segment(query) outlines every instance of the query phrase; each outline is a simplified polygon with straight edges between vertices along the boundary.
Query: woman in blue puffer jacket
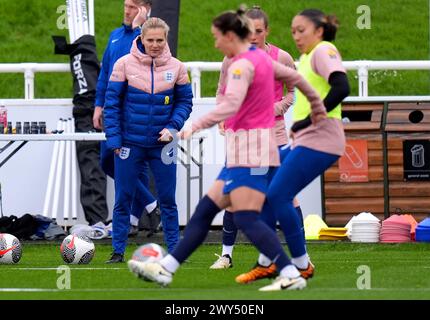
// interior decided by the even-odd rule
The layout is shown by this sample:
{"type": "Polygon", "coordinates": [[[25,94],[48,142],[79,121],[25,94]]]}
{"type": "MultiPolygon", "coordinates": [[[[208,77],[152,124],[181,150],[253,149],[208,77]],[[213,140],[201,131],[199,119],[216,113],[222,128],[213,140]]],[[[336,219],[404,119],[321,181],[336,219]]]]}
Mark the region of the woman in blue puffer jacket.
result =
{"type": "Polygon", "coordinates": [[[192,92],[186,68],[183,63],[173,57],[167,44],[167,36],[169,28],[163,20],[158,18],[150,18],[143,24],[141,35],[134,40],[130,53],[116,61],[107,87],[104,114],[104,121],[108,148],[115,151],[115,204],[113,212],[113,243],[114,253],[123,255],[125,250],[129,225],[130,208],[138,176],[145,164],[149,165],[153,173],[159,199],[164,239],[170,253],[179,239],[179,230],[178,213],[175,199],[176,181],[176,163],[177,145],[172,142],[176,132],[180,131],[192,110],[192,92]]]}

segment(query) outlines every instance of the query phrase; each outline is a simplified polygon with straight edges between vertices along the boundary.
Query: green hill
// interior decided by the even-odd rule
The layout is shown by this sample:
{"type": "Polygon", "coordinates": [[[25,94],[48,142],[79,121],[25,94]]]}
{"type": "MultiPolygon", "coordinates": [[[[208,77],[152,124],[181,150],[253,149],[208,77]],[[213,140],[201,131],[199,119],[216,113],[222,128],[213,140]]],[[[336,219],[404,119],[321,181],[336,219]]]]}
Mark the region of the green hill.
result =
{"type": "MultiPolygon", "coordinates": [[[[241,2],[251,6],[258,3],[269,15],[271,31],[270,41],[288,51],[297,59],[298,54],[290,34],[290,23],[293,16],[298,12],[306,8],[318,8],[337,15],[341,23],[336,43],[345,61],[352,60],[428,60],[430,56],[429,39],[429,2],[425,0],[369,0],[365,2],[371,13],[370,29],[361,29],[356,25],[360,15],[356,10],[363,2],[359,0],[333,0],[329,1],[317,0],[262,0],[258,1],[236,0],[213,1],[209,0],[181,0],[180,29],[178,54],[181,61],[221,61],[221,55],[213,46],[213,41],[210,31],[210,25],[213,17],[224,10],[235,9],[241,2]]],[[[0,22],[0,63],[27,62],[68,62],[67,56],[54,56],[51,35],[68,35],[67,30],[58,29],[57,20],[61,22],[61,6],[65,5],[65,0],[46,0],[20,1],[0,0],[0,11],[2,15],[0,22]]],[[[369,95],[430,95],[430,71],[385,71],[370,72],[369,95]]],[[[96,18],[96,38],[99,57],[101,57],[110,31],[121,24],[122,18],[122,0],[95,0],[96,18]]],[[[71,76],[67,74],[36,74],[36,98],[71,97],[71,76]]],[[[0,74],[0,98],[22,98],[24,94],[22,74],[0,74]]],[[[218,74],[214,73],[203,73],[203,96],[214,96],[218,74]]],[[[353,95],[357,94],[357,72],[349,72],[353,95]]]]}

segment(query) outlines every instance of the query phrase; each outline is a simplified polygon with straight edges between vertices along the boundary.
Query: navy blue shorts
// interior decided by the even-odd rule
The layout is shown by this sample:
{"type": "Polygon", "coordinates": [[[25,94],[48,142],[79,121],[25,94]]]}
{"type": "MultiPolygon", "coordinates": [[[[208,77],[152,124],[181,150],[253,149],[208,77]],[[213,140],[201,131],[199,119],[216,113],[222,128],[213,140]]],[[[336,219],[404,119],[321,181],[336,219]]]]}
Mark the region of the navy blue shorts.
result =
{"type": "Polygon", "coordinates": [[[248,187],[255,190],[259,191],[265,194],[268,188],[268,177],[270,170],[266,167],[262,168],[258,168],[236,167],[230,168],[224,167],[221,171],[216,180],[221,180],[225,182],[225,185],[223,191],[224,194],[228,194],[235,189],[242,187],[248,187]]]}

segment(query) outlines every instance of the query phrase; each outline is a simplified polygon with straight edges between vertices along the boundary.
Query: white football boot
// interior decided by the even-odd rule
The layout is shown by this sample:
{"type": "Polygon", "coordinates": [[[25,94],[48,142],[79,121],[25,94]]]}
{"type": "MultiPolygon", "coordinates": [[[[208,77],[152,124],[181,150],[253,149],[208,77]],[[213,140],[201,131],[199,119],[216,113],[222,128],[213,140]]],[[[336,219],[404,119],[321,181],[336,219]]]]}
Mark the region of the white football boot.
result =
{"type": "Polygon", "coordinates": [[[300,290],[305,288],[307,284],[306,280],[302,277],[300,276],[295,278],[291,278],[279,276],[272,282],[272,284],[265,286],[259,289],[259,291],[271,291],[292,290],[300,290]]]}
{"type": "Polygon", "coordinates": [[[221,256],[217,254],[214,254],[219,257],[218,258],[210,267],[210,269],[227,269],[232,267],[232,260],[230,256],[228,254],[226,255],[221,256]]]}
{"type": "Polygon", "coordinates": [[[143,278],[143,280],[148,281],[155,282],[163,286],[166,286],[171,283],[173,279],[173,275],[157,262],[143,262],[132,260],[128,260],[128,267],[130,271],[140,278],[143,278]]]}

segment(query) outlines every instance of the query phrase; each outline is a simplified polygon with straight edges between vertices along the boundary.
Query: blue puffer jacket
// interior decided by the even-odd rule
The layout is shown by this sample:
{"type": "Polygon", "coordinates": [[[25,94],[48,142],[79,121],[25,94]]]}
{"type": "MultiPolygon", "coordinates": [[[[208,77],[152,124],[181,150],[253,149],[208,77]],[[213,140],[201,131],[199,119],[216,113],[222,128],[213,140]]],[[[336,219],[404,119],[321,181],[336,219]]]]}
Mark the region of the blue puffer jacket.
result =
{"type": "Polygon", "coordinates": [[[135,38],[141,33],[140,28],[133,29],[129,26],[123,24],[122,26],[112,31],[109,38],[108,43],[103,56],[100,73],[98,79],[97,85],[95,106],[99,106],[104,107],[105,101],[105,95],[109,79],[116,61],[120,58],[130,53],[131,46],[135,38]]]}
{"type": "Polygon", "coordinates": [[[113,149],[120,148],[125,143],[137,145],[143,147],[152,147],[161,146],[166,144],[158,141],[160,131],[165,128],[175,132],[181,130],[192,110],[192,92],[186,68],[183,63],[171,56],[170,50],[167,45],[159,57],[153,58],[146,54],[139,36],[133,43],[131,53],[119,59],[115,65],[107,88],[104,112],[104,122],[108,148],[113,149]]]}

